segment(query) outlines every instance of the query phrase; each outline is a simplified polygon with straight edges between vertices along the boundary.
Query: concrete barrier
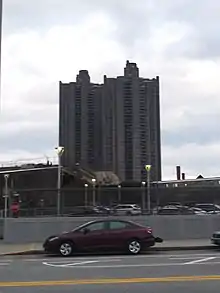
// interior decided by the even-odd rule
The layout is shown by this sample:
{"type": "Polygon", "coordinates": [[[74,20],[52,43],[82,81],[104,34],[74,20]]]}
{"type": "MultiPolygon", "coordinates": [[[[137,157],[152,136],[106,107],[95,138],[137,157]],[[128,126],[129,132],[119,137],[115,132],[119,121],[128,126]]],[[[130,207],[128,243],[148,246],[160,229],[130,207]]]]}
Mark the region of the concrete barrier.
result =
{"type": "MultiPolygon", "coordinates": [[[[159,236],[166,240],[175,240],[198,239],[210,238],[210,237],[215,230],[220,230],[220,216],[216,215],[208,216],[148,216],[126,217],[120,217],[120,219],[130,220],[152,227],[155,236],[159,236]]],[[[62,217],[62,218],[34,218],[7,219],[5,223],[4,236],[4,242],[9,243],[43,242],[45,238],[51,235],[55,235],[65,231],[69,231],[87,222],[98,218],[91,217],[93,218],[82,217],[66,218],[62,217]]]]}
{"type": "Polygon", "coordinates": [[[4,219],[2,218],[0,218],[0,239],[4,238],[3,237],[4,231],[4,219]]]}

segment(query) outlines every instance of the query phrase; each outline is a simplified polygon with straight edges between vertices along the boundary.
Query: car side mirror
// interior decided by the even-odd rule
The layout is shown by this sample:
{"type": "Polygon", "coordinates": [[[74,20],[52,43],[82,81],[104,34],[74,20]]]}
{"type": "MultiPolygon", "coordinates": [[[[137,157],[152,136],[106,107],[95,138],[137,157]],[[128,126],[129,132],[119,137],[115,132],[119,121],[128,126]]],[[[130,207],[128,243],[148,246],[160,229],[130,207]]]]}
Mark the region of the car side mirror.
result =
{"type": "Polygon", "coordinates": [[[90,230],[87,228],[85,228],[83,232],[85,234],[89,233],[90,230]]]}

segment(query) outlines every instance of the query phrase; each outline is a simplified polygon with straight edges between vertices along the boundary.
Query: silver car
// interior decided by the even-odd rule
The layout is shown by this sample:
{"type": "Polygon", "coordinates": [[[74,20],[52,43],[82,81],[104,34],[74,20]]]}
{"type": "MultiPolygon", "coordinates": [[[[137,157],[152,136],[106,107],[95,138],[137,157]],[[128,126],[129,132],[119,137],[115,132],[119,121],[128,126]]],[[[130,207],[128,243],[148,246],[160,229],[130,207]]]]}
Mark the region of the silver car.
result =
{"type": "Polygon", "coordinates": [[[114,213],[118,215],[140,215],[142,213],[141,209],[138,205],[134,204],[120,204],[114,207],[114,213]]]}

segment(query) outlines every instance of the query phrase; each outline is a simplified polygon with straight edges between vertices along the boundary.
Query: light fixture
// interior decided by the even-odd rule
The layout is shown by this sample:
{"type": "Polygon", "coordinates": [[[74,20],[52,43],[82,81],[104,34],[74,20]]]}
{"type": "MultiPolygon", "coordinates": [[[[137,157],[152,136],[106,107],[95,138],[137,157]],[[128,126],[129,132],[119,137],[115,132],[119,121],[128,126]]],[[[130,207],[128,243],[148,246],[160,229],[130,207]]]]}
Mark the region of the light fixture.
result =
{"type": "Polygon", "coordinates": [[[151,165],[145,165],[145,169],[147,172],[151,170],[151,165]]]}
{"type": "Polygon", "coordinates": [[[62,155],[64,151],[64,147],[63,146],[59,146],[55,148],[57,155],[60,156],[62,155]]]}

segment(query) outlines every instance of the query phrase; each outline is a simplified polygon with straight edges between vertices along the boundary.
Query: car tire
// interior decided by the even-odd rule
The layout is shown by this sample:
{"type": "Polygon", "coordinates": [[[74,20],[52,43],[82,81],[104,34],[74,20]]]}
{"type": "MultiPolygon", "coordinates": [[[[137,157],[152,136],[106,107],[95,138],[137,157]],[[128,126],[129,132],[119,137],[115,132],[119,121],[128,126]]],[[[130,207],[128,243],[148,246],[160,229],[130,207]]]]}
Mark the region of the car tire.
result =
{"type": "Polygon", "coordinates": [[[69,241],[65,241],[61,243],[59,247],[59,254],[64,257],[67,257],[72,255],[73,254],[74,246],[73,242],[69,241]]]}
{"type": "Polygon", "coordinates": [[[142,248],[141,243],[138,239],[132,239],[128,241],[127,246],[127,250],[129,254],[136,255],[140,253],[142,248]]]}
{"type": "Polygon", "coordinates": [[[128,216],[131,216],[132,215],[131,211],[129,211],[125,214],[128,216]]]}

